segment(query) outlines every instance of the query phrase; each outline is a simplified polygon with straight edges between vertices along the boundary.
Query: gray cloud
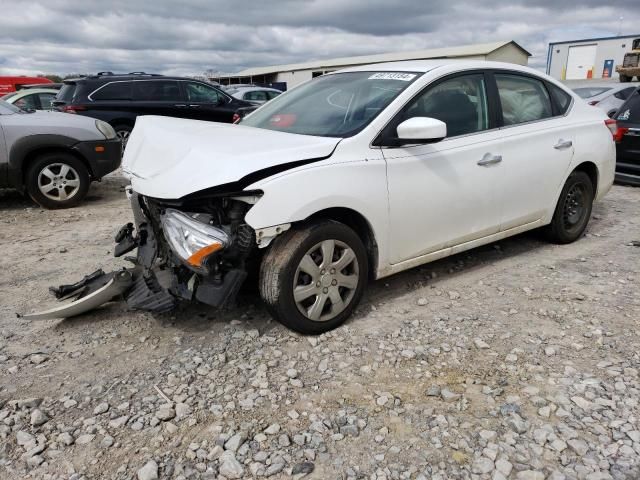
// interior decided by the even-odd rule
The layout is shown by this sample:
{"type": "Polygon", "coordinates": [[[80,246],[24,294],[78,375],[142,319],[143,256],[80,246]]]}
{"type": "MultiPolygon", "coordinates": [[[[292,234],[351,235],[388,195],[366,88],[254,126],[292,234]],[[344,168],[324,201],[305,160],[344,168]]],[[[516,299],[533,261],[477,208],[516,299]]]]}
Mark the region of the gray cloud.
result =
{"type": "Polygon", "coordinates": [[[269,2],[239,0],[233,3],[219,0],[146,1],[142,0],[83,1],[61,0],[32,1],[27,8],[17,8],[13,0],[0,0],[0,74],[92,72],[101,70],[124,71],[141,70],[177,74],[198,74],[210,69],[231,73],[247,67],[305,61],[313,59],[438,47],[513,39],[534,54],[532,66],[544,66],[548,41],[636,32],[635,20],[640,12],[637,0],[624,0],[608,3],[592,0],[562,2],[546,0],[500,2],[492,0],[479,4],[470,0],[444,2],[369,0],[275,0],[269,2]]]}

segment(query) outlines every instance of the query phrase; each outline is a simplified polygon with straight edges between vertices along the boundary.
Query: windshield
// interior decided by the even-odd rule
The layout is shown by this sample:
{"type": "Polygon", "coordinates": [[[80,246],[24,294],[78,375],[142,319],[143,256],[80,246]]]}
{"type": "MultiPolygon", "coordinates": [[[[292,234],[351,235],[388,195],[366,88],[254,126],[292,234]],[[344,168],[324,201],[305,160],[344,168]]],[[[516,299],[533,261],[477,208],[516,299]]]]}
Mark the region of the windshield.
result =
{"type": "Polygon", "coordinates": [[[10,104],[3,100],[0,100],[0,115],[3,114],[24,113],[21,109],[11,104],[10,104]]]}
{"type": "Polygon", "coordinates": [[[625,122],[634,123],[640,123],[640,91],[636,90],[620,108],[615,116],[616,120],[625,122]]]}
{"type": "Polygon", "coordinates": [[[612,89],[609,87],[583,87],[574,89],[574,92],[584,99],[593,97],[601,94],[612,89]]]}
{"type": "Polygon", "coordinates": [[[369,71],[332,74],[320,77],[277,97],[255,112],[241,121],[242,125],[306,135],[336,137],[345,138],[356,134],[364,128],[394,99],[418,77],[419,73],[395,72],[373,72],[369,71]]]}
{"type": "Polygon", "coordinates": [[[18,92],[13,92],[9,93],[4,95],[5,96],[0,97],[0,100],[5,100],[5,101],[10,99],[18,94],[18,92]]]}

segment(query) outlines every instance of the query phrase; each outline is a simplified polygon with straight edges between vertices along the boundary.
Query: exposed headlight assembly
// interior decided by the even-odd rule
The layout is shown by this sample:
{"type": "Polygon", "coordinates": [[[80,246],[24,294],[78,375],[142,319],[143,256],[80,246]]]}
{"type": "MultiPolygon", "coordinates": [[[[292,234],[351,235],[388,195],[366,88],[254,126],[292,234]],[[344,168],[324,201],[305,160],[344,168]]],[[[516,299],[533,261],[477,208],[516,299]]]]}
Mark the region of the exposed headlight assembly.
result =
{"type": "Polygon", "coordinates": [[[117,135],[115,131],[111,125],[106,122],[100,120],[96,120],[95,123],[96,127],[104,136],[106,140],[111,140],[116,139],[117,135]]]}
{"type": "Polygon", "coordinates": [[[212,254],[228,246],[229,238],[225,231],[194,219],[188,215],[175,209],[167,209],[161,218],[161,222],[166,240],[175,254],[188,266],[198,271],[206,270],[205,261],[212,254]]]}

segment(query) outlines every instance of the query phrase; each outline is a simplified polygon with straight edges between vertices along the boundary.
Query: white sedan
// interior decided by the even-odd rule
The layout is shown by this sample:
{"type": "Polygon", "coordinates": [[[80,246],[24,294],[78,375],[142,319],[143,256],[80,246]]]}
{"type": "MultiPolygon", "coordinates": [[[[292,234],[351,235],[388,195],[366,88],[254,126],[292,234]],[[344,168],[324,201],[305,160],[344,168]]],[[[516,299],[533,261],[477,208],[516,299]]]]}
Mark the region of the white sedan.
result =
{"type": "Polygon", "coordinates": [[[138,233],[123,228],[116,250],[121,255],[137,246],[139,279],[128,303],[135,308],[169,309],[182,298],[217,306],[230,302],[255,264],[261,295],[272,314],[285,325],[302,333],[319,333],[337,327],[351,315],[369,281],[541,226],[552,242],[569,243],[581,237],[589,220],[593,201],[602,198],[612,185],[615,165],[614,122],[553,79],[526,67],[500,63],[444,60],[380,64],[352,68],[322,76],[281,95],[245,118],[238,126],[156,117],[139,117],[122,164],[131,181],[131,197],[138,233]]]}

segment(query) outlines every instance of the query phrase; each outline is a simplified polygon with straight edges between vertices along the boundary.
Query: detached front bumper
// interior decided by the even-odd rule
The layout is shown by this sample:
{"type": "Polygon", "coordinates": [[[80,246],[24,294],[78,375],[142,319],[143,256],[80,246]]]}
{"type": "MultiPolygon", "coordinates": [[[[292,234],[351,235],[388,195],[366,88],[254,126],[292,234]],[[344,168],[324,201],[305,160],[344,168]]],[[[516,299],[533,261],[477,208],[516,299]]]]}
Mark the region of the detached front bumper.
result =
{"type": "Polygon", "coordinates": [[[85,141],[75,144],[72,148],[88,161],[93,179],[99,179],[117,169],[121,165],[122,151],[122,142],[117,138],[112,140],[96,141],[85,141]]]}

